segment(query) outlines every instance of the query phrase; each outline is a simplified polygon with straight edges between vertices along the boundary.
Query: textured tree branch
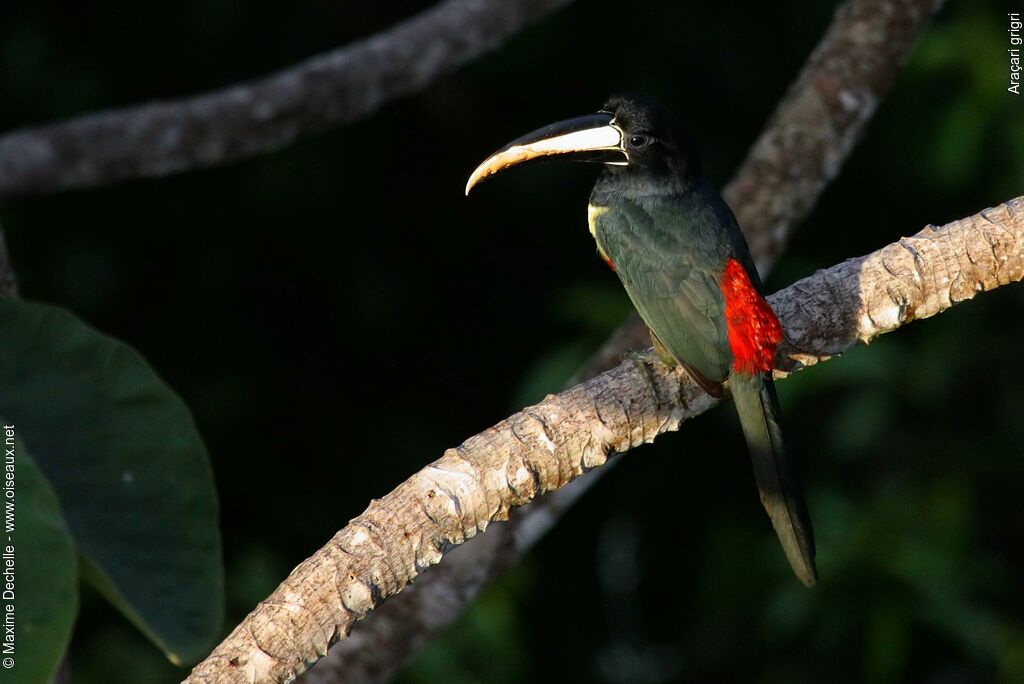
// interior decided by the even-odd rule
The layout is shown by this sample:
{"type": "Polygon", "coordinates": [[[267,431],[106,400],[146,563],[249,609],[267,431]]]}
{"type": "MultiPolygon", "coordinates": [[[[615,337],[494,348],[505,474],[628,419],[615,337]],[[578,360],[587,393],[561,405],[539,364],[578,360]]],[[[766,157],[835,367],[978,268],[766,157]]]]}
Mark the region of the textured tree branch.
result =
{"type": "MultiPolygon", "coordinates": [[[[834,178],[874,111],[901,71],[930,14],[940,6],[942,0],[852,0],[841,5],[823,36],[724,193],[744,229],[762,273],[767,271],[784,248],[792,228],[809,213],[822,190],[834,178]]],[[[416,651],[456,618],[488,582],[514,563],[606,469],[600,469],[574,484],[532,503],[501,528],[462,547],[443,564],[356,626],[351,636],[302,677],[304,684],[371,684],[385,681],[416,651]]],[[[586,380],[617,364],[625,349],[642,349],[650,342],[646,329],[634,313],[589,360],[578,377],[586,380]]]]}
{"type": "Polygon", "coordinates": [[[445,73],[494,48],[529,23],[565,5],[572,0],[448,0],[381,33],[347,47],[314,58],[260,80],[185,99],[153,103],[94,114],[56,124],[14,131],[0,137],[0,202],[20,196],[53,192],[70,188],[88,188],[133,178],[152,177],[215,165],[282,148],[300,136],[365,117],[390,100],[418,90],[445,73]]]}
{"type": "MultiPolygon", "coordinates": [[[[353,624],[387,598],[399,592],[447,552],[542,493],[558,489],[590,469],[604,464],[611,454],[629,451],[707,410],[716,403],[682,373],[668,369],[651,356],[647,360],[631,359],[599,376],[527,408],[446,453],[370,506],[302,564],[199,665],[186,681],[213,684],[289,681],[323,654],[334,640],[346,638],[353,624]]],[[[929,227],[873,253],[820,271],[769,298],[783,324],[790,344],[780,354],[781,375],[838,355],[858,341],[865,343],[908,322],[938,314],[958,302],[1024,277],[1024,196],[941,228],[929,227]]]]}

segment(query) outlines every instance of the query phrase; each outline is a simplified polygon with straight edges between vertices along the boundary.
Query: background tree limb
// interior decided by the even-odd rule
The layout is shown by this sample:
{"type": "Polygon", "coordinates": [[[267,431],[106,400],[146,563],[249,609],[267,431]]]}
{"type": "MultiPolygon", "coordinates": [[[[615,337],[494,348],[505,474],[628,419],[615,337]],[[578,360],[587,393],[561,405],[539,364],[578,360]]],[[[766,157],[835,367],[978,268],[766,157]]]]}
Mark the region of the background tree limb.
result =
{"type": "MultiPolygon", "coordinates": [[[[529,407],[452,449],[378,500],[290,574],[272,595],[260,603],[185,681],[193,683],[264,682],[288,681],[320,657],[334,640],[345,638],[354,622],[403,588],[450,549],[484,530],[491,522],[507,519],[511,509],[564,485],[616,454],[646,443],[716,404],[682,373],[668,369],[651,356],[649,360],[630,359],[602,375],[529,407]]],[[[859,341],[865,343],[908,322],[938,314],[958,302],[1024,277],[1024,196],[937,229],[932,226],[863,257],[851,259],[802,280],[769,298],[784,326],[789,344],[779,355],[782,375],[838,355],[859,341]]]]}
{"type": "Polygon", "coordinates": [[[220,164],[282,148],[300,136],[359,119],[392,99],[414,92],[444,74],[498,45],[529,23],[567,4],[572,0],[448,0],[370,38],[314,58],[261,79],[193,97],[102,112],[56,124],[10,132],[0,137],[0,202],[20,196],[99,186],[133,178],[155,177],[220,164]]]}
{"type": "Polygon", "coordinates": [[[782,253],[793,228],[809,214],[825,186],[834,179],[881,101],[898,77],[928,19],[942,6],[942,0],[854,0],[840,5],[827,32],[773,114],[766,127],[724,193],[746,235],[760,272],[764,273],[782,253]]]}
{"type": "Polygon", "coordinates": [[[0,296],[17,297],[18,293],[17,283],[14,270],[8,252],[2,231],[0,231],[0,296]]]}
{"type": "MultiPolygon", "coordinates": [[[[930,15],[941,5],[941,0],[850,0],[839,7],[825,33],[724,192],[743,227],[762,274],[768,271],[784,248],[793,228],[809,214],[821,192],[838,172],[880,102],[899,75],[930,15]]],[[[302,677],[303,682],[321,684],[368,684],[385,681],[438,632],[457,619],[482,588],[516,562],[605,471],[601,468],[569,486],[531,503],[500,529],[459,548],[446,562],[354,627],[352,634],[302,677]]],[[[625,350],[647,347],[649,339],[645,328],[635,314],[592,356],[575,380],[586,380],[617,364],[625,350]]]]}

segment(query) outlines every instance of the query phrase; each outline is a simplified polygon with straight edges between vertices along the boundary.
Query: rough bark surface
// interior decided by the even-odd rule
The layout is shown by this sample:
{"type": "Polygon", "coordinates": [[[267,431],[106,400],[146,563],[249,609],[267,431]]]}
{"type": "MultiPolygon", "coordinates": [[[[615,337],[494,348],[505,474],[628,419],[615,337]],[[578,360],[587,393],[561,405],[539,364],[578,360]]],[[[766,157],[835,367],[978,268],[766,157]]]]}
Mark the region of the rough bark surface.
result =
{"type": "Polygon", "coordinates": [[[931,317],[982,292],[1024,279],[1024,197],[1020,197],[941,227],[927,226],[913,237],[907,237],[864,257],[851,259],[799,281],[768,299],[784,325],[787,341],[777,360],[777,376],[815,364],[841,353],[858,342],[865,344],[914,320],[931,317]]]}
{"type": "MultiPolygon", "coordinates": [[[[296,568],[269,598],[259,604],[185,681],[192,683],[288,682],[323,654],[334,640],[346,638],[353,624],[386,598],[399,592],[447,551],[484,530],[490,523],[508,518],[511,509],[566,484],[588,470],[604,464],[611,454],[624,452],[669,431],[716,404],[682,373],[667,368],[651,356],[632,358],[601,375],[521,411],[444,454],[367,509],[333,537],[329,543],[296,568]]],[[[935,315],[959,302],[1024,277],[1024,201],[1024,196],[940,228],[930,227],[875,252],[818,272],[769,298],[784,327],[790,344],[779,356],[780,375],[833,357],[858,342],[867,342],[910,321],[935,315]]]]}
{"type": "Polygon", "coordinates": [[[394,598],[385,602],[371,613],[370,619],[357,622],[348,637],[340,642],[310,670],[298,677],[303,684],[367,683],[388,681],[407,660],[458,618],[486,586],[522,557],[593,484],[595,476],[607,471],[615,461],[611,459],[603,468],[592,471],[561,488],[537,499],[514,512],[508,521],[494,523],[487,533],[474,538],[445,555],[443,564],[432,568],[394,598]]]}
{"type": "MultiPolygon", "coordinates": [[[[841,5],[823,36],[724,193],[749,238],[753,256],[764,274],[782,251],[794,226],[810,212],[819,195],[836,174],[880,102],[897,78],[930,14],[937,10],[942,0],[851,0],[841,5]]],[[[510,522],[490,534],[504,539],[484,545],[482,538],[460,548],[460,564],[443,564],[357,626],[352,635],[301,678],[307,684],[373,684],[386,681],[408,658],[456,618],[488,582],[509,567],[539,539],[572,503],[608,469],[595,470],[569,488],[560,489],[521,509],[510,522]],[[462,573],[462,566],[475,570],[469,575],[462,573]]],[[[586,380],[617,364],[625,350],[646,348],[650,337],[638,316],[634,313],[589,360],[578,377],[586,380]]]]}
{"type": "Polygon", "coordinates": [[[14,131],[0,137],[0,202],[19,196],[103,185],[127,179],[158,176],[215,165],[284,147],[300,136],[361,118],[390,100],[422,88],[441,75],[495,47],[529,23],[565,5],[572,0],[448,0],[371,38],[311,59],[263,79],[194,97],[97,113],[57,124],[14,131]]]}

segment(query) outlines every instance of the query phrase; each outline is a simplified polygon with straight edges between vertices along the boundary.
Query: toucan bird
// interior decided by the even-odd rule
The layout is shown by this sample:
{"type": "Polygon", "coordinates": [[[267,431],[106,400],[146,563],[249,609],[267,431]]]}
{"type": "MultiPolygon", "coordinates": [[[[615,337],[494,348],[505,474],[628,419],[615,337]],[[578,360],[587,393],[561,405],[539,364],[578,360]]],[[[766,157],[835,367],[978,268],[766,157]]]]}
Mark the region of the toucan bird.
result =
{"type": "Polygon", "coordinates": [[[515,140],[491,155],[471,173],[466,193],[485,178],[522,162],[556,155],[605,164],[589,198],[588,221],[600,255],[616,273],[650,332],[655,350],[666,363],[681,365],[707,393],[720,398],[727,381],[751,454],[759,494],[797,579],[809,587],[816,583],[814,536],[794,464],[784,450],[779,422],[779,405],[772,378],[773,359],[784,332],[764,296],[763,288],[744,237],[730,208],[702,172],[697,150],[673,114],[657,103],[635,96],[614,96],[596,113],[552,124],[515,140]]]}

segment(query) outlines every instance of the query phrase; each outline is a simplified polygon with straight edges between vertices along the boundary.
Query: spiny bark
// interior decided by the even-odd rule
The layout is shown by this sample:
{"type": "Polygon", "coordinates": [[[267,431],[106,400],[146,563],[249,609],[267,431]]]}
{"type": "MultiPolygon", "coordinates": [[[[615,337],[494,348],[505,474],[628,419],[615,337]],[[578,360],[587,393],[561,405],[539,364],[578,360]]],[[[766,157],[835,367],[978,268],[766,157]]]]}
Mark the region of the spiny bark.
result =
{"type": "MultiPolygon", "coordinates": [[[[492,522],[507,519],[511,509],[562,486],[616,454],[652,440],[716,404],[680,371],[668,369],[650,354],[646,359],[632,358],[608,372],[521,411],[444,454],[350,522],[329,543],[296,568],[269,598],[262,602],[189,676],[187,683],[286,682],[324,654],[333,640],[345,638],[353,625],[386,598],[399,592],[450,549],[481,532],[492,522]]],[[[1024,277],[1024,201],[1023,197],[940,228],[930,227],[864,257],[852,259],[804,279],[769,298],[791,343],[784,351],[780,375],[836,356],[857,342],[867,342],[910,321],[935,315],[959,302],[1024,277]]]]}
{"type": "Polygon", "coordinates": [[[154,177],[223,163],[282,148],[300,136],[359,119],[389,101],[422,88],[440,76],[494,48],[528,24],[565,5],[572,0],[448,0],[388,30],[347,47],[315,57],[264,79],[193,97],[103,112],[48,126],[18,130],[0,137],[0,202],[19,196],[98,186],[133,178],[154,177]]]}

